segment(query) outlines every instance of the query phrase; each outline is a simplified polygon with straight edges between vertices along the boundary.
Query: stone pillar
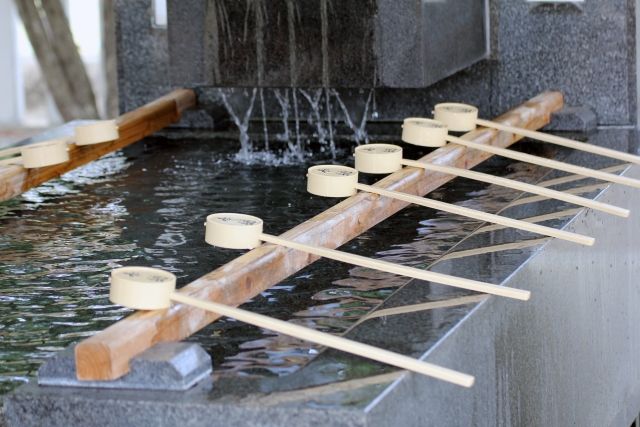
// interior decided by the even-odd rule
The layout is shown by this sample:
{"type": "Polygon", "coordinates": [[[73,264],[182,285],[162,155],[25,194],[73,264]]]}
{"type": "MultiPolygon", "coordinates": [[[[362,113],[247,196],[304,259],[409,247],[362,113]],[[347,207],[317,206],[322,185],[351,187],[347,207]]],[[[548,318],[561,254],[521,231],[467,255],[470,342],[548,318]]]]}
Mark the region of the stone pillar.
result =
{"type": "Polygon", "coordinates": [[[12,0],[0,0],[0,52],[3,52],[3,59],[0,65],[0,93],[2,93],[2,97],[0,97],[0,126],[14,126],[18,125],[22,122],[24,110],[24,93],[19,59],[17,45],[17,14],[12,0]]]}

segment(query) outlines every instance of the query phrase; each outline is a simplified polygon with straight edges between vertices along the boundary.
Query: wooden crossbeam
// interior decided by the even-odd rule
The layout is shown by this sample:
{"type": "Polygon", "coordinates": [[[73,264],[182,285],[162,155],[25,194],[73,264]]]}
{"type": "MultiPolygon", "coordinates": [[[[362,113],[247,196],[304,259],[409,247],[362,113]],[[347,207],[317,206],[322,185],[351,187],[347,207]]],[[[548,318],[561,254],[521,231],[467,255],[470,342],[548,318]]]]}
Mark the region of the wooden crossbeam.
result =
{"type": "MultiPolygon", "coordinates": [[[[116,379],[129,372],[129,359],[159,342],[182,340],[218,318],[215,314],[188,305],[180,304],[165,310],[137,312],[78,344],[75,349],[75,354],[78,379],[95,381],[116,379]]],[[[217,302],[231,306],[238,306],[315,261],[318,257],[302,252],[270,244],[264,244],[182,288],[179,292],[199,299],[217,302]]],[[[406,202],[369,193],[359,193],[283,234],[283,238],[330,248],[337,248],[407,206],[406,202]]],[[[545,92],[499,117],[496,121],[509,125],[537,129],[549,123],[551,113],[563,106],[563,98],[559,92],[545,92]]],[[[377,187],[423,196],[452,179],[451,175],[415,168],[405,168],[375,183],[377,187]]],[[[490,157],[488,153],[450,144],[424,157],[421,161],[469,169],[490,157]]],[[[484,144],[506,147],[521,139],[513,134],[482,128],[464,135],[465,139],[484,144]]]]}
{"type": "Polygon", "coordinates": [[[136,109],[117,118],[117,123],[119,127],[119,138],[115,141],[98,144],[82,146],[70,145],[70,162],[41,168],[25,169],[21,164],[0,166],[0,202],[9,199],[43,183],[119,149],[131,144],[181,119],[181,111],[195,104],[195,95],[193,91],[184,89],[178,89],[150,103],[136,109]]]}

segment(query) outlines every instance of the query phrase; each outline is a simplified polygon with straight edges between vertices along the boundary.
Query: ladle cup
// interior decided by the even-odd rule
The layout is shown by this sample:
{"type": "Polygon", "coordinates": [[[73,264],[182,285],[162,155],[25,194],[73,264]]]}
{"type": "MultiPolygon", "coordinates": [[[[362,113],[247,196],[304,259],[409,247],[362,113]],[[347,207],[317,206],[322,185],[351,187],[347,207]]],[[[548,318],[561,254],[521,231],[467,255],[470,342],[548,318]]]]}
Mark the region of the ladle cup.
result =
{"type": "Polygon", "coordinates": [[[490,284],[409,267],[335,250],[293,241],[262,233],[263,223],[259,217],[232,213],[210,214],[206,221],[206,242],[214,246],[232,249],[251,249],[260,245],[263,241],[343,262],[422,280],[430,281],[479,292],[523,300],[528,300],[531,292],[523,290],[490,284]]]}
{"type": "Polygon", "coordinates": [[[593,238],[522,221],[458,206],[447,203],[394,191],[387,190],[376,187],[358,183],[358,170],[349,167],[333,165],[318,165],[308,169],[308,179],[307,190],[313,194],[326,197],[347,197],[355,194],[359,190],[397,199],[423,206],[489,222],[566,240],[590,246],[594,244],[593,238]]]}
{"type": "Polygon", "coordinates": [[[361,172],[375,174],[382,174],[391,173],[401,169],[403,165],[426,169],[494,184],[575,204],[623,217],[629,217],[629,210],[585,198],[546,188],[509,179],[494,176],[469,170],[409,160],[402,158],[402,147],[389,144],[369,144],[356,147],[354,155],[355,159],[355,169],[361,172]]]}
{"type": "Polygon", "coordinates": [[[0,165],[7,165],[22,162],[24,168],[29,169],[49,166],[70,161],[68,142],[71,138],[69,137],[64,137],[38,143],[12,148],[6,150],[0,151],[0,156],[6,156],[16,154],[20,154],[20,156],[5,159],[0,161],[0,165]]]}
{"type": "Polygon", "coordinates": [[[481,144],[448,135],[448,129],[446,124],[435,120],[422,118],[406,118],[403,127],[402,140],[408,143],[421,146],[436,147],[446,146],[447,141],[482,151],[533,164],[563,171],[583,176],[640,188],[640,180],[633,179],[561,162],[489,145],[481,144]]]}
{"type": "Polygon", "coordinates": [[[116,120],[104,120],[102,121],[98,121],[83,125],[76,126],[74,129],[75,138],[75,142],[77,146],[91,145],[115,140],[119,138],[119,132],[116,120]]]}
{"type": "Polygon", "coordinates": [[[604,156],[632,163],[640,164],[640,156],[630,154],[603,147],[596,146],[565,138],[541,132],[520,128],[478,118],[478,110],[475,106],[457,103],[442,103],[436,105],[433,112],[435,120],[445,123],[451,131],[462,132],[468,132],[476,129],[476,125],[487,127],[546,142],[571,148],[604,156]]]}
{"type": "Polygon", "coordinates": [[[110,299],[113,303],[130,308],[144,310],[157,310],[171,307],[171,301],[190,305],[244,322],[259,327],[371,359],[466,387],[471,387],[474,382],[474,377],[466,374],[418,360],[389,351],[297,325],[240,309],[212,302],[204,301],[179,293],[175,292],[176,278],[173,274],[162,270],[145,267],[124,267],[112,271],[111,278],[110,299]]]}

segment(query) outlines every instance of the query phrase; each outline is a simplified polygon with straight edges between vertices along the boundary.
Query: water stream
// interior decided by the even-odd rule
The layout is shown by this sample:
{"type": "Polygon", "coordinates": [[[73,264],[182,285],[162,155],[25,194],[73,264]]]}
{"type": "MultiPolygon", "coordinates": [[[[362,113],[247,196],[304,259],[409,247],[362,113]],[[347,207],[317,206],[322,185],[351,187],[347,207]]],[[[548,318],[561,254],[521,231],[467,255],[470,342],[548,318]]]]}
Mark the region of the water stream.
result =
{"type": "Polygon", "coordinates": [[[341,93],[334,89],[268,88],[251,89],[219,89],[220,98],[228,113],[239,132],[241,150],[236,160],[250,163],[255,162],[270,162],[275,164],[297,162],[303,162],[311,154],[310,143],[319,143],[322,151],[328,149],[334,159],[336,155],[335,126],[339,124],[347,134],[339,137],[351,139],[358,145],[370,142],[366,128],[368,121],[376,116],[375,105],[375,90],[345,91],[341,93]],[[274,140],[284,142],[284,150],[269,144],[269,132],[276,135],[274,140]],[[255,138],[264,138],[264,150],[257,149],[255,138]],[[255,116],[256,93],[258,95],[261,115],[255,116]],[[252,129],[252,122],[260,121],[262,130],[252,129]],[[277,119],[281,123],[278,133],[275,123],[277,119]],[[271,117],[275,113],[278,117],[271,117]]]}

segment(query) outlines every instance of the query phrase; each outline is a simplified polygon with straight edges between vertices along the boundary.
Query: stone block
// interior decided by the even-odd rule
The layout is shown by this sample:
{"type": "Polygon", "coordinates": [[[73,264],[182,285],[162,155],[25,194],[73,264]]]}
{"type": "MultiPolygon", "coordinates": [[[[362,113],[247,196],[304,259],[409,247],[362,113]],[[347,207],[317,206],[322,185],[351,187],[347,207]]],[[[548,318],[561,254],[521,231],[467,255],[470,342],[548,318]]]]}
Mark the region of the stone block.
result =
{"type": "Polygon", "coordinates": [[[591,110],[584,107],[564,107],[551,114],[551,122],[546,126],[541,129],[545,131],[566,131],[587,133],[595,130],[597,126],[597,115],[591,110]]]}
{"type": "Polygon", "coordinates": [[[179,391],[189,389],[198,382],[210,376],[212,369],[211,358],[197,343],[159,343],[130,360],[130,373],[115,381],[103,381],[97,382],[77,380],[73,345],[53,356],[38,370],[37,381],[39,386],[57,386],[123,389],[174,390],[179,391]]]}

